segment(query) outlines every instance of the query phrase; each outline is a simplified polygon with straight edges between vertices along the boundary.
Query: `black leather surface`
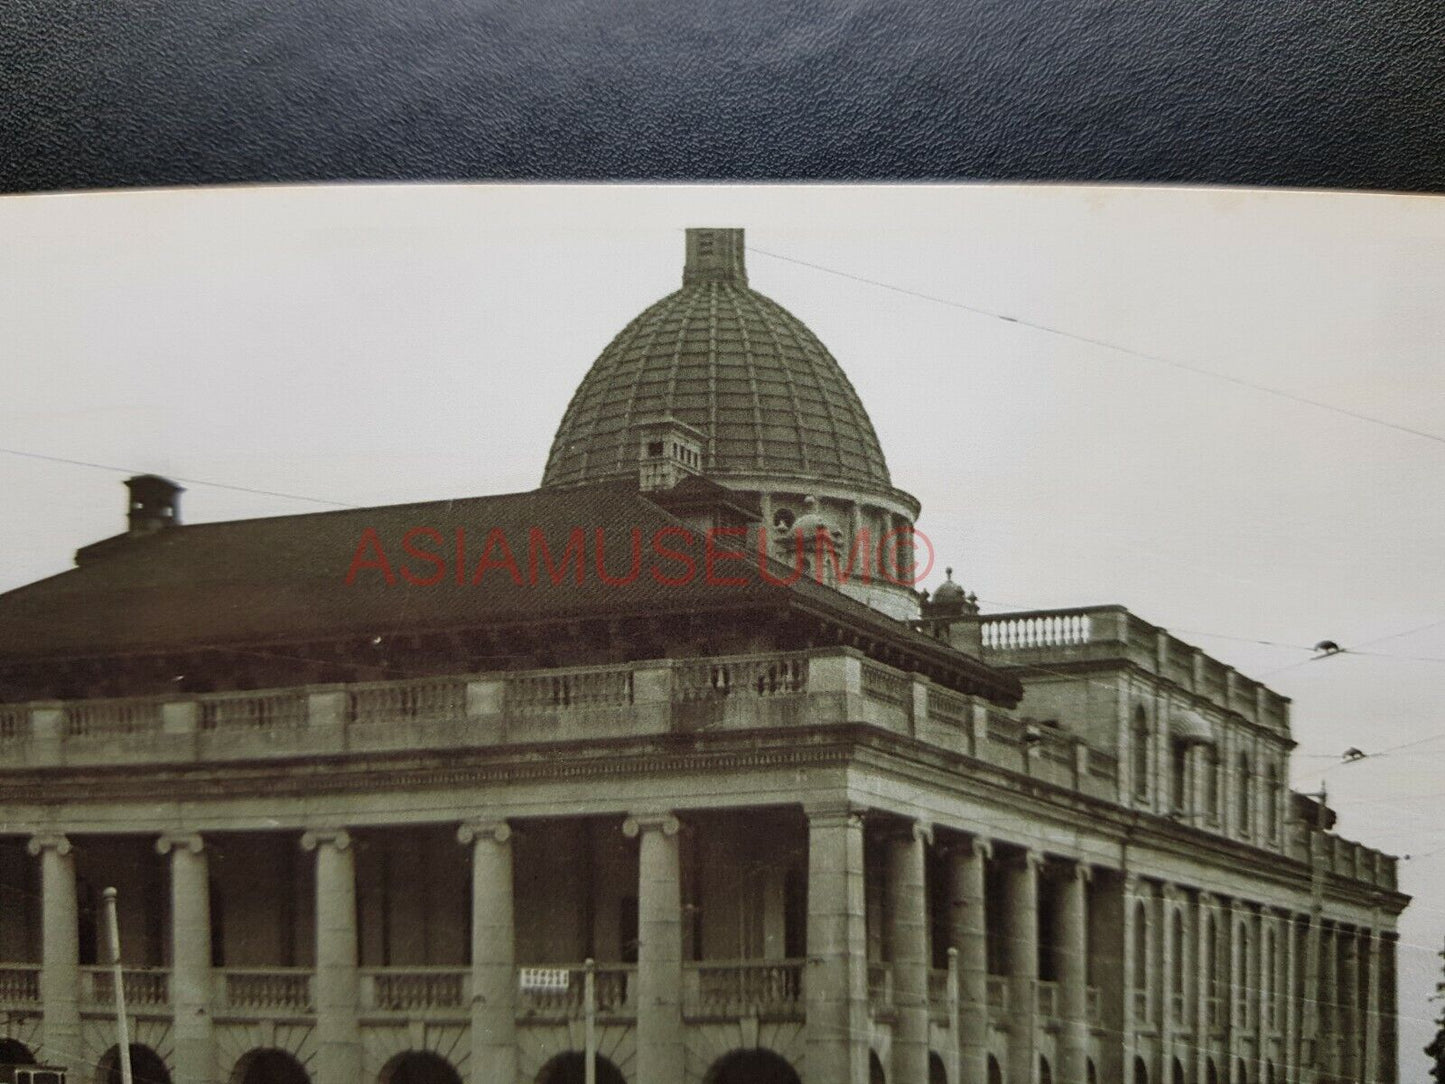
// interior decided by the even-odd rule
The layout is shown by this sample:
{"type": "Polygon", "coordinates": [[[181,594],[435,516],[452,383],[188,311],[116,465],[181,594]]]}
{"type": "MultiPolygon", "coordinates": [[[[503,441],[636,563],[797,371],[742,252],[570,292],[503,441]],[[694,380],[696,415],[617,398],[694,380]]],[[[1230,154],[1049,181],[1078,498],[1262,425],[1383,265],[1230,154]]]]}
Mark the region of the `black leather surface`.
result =
{"type": "Polygon", "coordinates": [[[378,178],[963,178],[1205,182],[1445,190],[1445,4],[1431,0],[924,0],[920,2],[753,0],[6,0],[0,4],[0,188],[15,190],[70,187],[378,178]]]}

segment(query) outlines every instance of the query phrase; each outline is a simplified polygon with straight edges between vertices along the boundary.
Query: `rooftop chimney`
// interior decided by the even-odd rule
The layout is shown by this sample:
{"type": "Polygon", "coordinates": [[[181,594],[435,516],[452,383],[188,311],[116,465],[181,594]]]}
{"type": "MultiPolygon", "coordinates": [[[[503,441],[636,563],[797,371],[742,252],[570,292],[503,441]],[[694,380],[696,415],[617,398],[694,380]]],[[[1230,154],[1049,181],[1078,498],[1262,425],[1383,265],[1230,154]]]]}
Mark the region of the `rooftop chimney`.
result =
{"type": "Polygon", "coordinates": [[[739,228],[687,228],[686,233],[686,255],[683,283],[684,287],[704,283],[719,283],[747,287],[747,278],[744,263],[744,231],[739,228]]]}
{"type": "Polygon", "coordinates": [[[151,534],[166,528],[179,525],[178,496],[184,489],[167,479],[156,475],[147,474],[132,477],[125,483],[129,490],[128,521],[128,536],[137,537],[151,534]]]}

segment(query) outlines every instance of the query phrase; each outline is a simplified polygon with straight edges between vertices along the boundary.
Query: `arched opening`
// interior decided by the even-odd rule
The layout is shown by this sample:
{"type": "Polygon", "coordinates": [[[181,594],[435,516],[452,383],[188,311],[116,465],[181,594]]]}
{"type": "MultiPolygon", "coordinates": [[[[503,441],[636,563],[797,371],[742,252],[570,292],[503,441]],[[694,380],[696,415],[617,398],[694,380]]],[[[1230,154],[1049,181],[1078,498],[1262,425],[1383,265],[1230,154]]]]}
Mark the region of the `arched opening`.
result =
{"type": "MultiPolygon", "coordinates": [[[[579,1051],[569,1051],[553,1058],[544,1066],[537,1078],[537,1084],[585,1084],[585,1054],[579,1051]]],[[[596,1084],[627,1084],[619,1069],[607,1058],[596,1055],[596,1084]]]]}
{"type": "Polygon", "coordinates": [[[1053,1084],[1052,1072],[1050,1064],[1046,1057],[1040,1055],[1039,1060],[1039,1084],[1053,1084]]]}
{"type": "Polygon", "coordinates": [[[881,1061],[876,1051],[870,1051],[869,1058],[869,1080],[870,1084],[886,1084],[886,1075],[881,1061]]]}
{"type": "Polygon", "coordinates": [[[1003,1084],[1003,1078],[1001,1069],[999,1063],[993,1055],[989,1055],[987,1061],[987,1078],[988,1084],[1003,1084]]]}
{"type": "Polygon", "coordinates": [[[1134,916],[1132,976],[1133,992],[1137,1007],[1136,1013],[1140,1023],[1149,1018],[1148,913],[1144,904],[1141,900],[1135,907],[1134,916]]]}
{"type": "Polygon", "coordinates": [[[1098,1084],[1098,1075],[1096,1066],[1092,1059],[1086,1059],[1086,1084],[1098,1084]]]}
{"type": "Polygon", "coordinates": [[[1186,1081],[1184,1068],[1179,1058],[1176,1057],[1172,1059],[1172,1084],[1185,1084],[1186,1081]]]}
{"type": "Polygon", "coordinates": [[[1171,806],[1175,812],[1184,813],[1189,811],[1190,804],[1188,790],[1188,757],[1189,745],[1184,741],[1176,740],[1171,743],[1171,806]]]}
{"type": "Polygon", "coordinates": [[[1208,1059],[1206,1062],[1205,1078],[1206,1084],[1218,1084],[1218,1073],[1215,1065],[1212,1059],[1208,1059]]]}
{"type": "Polygon", "coordinates": [[[936,1052],[929,1052],[929,1084],[948,1084],[947,1070],[942,1059],[936,1052]]]}
{"type": "Polygon", "coordinates": [[[1146,1064],[1142,1058],[1136,1056],[1133,1065],[1133,1084],[1149,1084],[1149,1076],[1146,1064]]]}
{"type": "Polygon", "coordinates": [[[436,1054],[428,1051],[408,1051],[392,1059],[383,1069],[379,1078],[380,1084],[462,1084],[460,1076],[447,1060],[436,1054]]]}
{"type": "Polygon", "coordinates": [[[1240,835],[1248,835],[1252,832],[1251,815],[1251,795],[1253,780],[1250,762],[1247,754],[1241,753],[1238,758],[1237,766],[1236,813],[1236,826],[1240,835]]]}
{"type": "MultiPolygon", "coordinates": [[[[129,1047],[133,1084],[171,1084],[171,1078],[164,1062],[157,1053],[145,1045],[132,1043],[129,1047]]],[[[103,1055],[98,1064],[97,1084],[122,1084],[123,1079],[118,1047],[113,1046],[103,1055]]]]}
{"type": "Polygon", "coordinates": [[[231,1078],[232,1084],[310,1084],[310,1078],[298,1060],[288,1052],[277,1049],[262,1049],[249,1052],[238,1061],[231,1078]]]}
{"type": "Polygon", "coordinates": [[[1276,1084],[1277,1079],[1274,1066],[1272,1062],[1265,1062],[1264,1084],[1276,1084]]]}
{"type": "Polygon", "coordinates": [[[17,1040],[7,1038],[0,1041],[0,1066],[16,1066],[35,1065],[36,1061],[32,1052],[22,1043],[17,1040]]]}
{"type": "Polygon", "coordinates": [[[1182,1017],[1186,987],[1186,975],[1187,969],[1183,917],[1177,909],[1172,916],[1171,933],[1173,957],[1171,989],[1176,1017],[1182,1017]]]}
{"type": "Polygon", "coordinates": [[[752,1049],[731,1052],[715,1062],[704,1078],[704,1084],[801,1084],[800,1078],[790,1064],[780,1056],[766,1049],[752,1049]]]}
{"type": "Polygon", "coordinates": [[[1266,771],[1266,806],[1264,811],[1265,825],[1265,834],[1268,841],[1277,842],[1279,834],[1279,818],[1282,788],[1279,767],[1271,762],[1266,771]]]}
{"type": "Polygon", "coordinates": [[[1145,800],[1149,797],[1150,761],[1151,747],[1150,734],[1146,712],[1142,705],[1136,708],[1132,730],[1132,756],[1133,792],[1136,800],[1145,800]]]}
{"type": "Polygon", "coordinates": [[[1235,1080],[1235,1084],[1249,1084],[1248,1070],[1246,1062],[1242,1059],[1238,1059],[1235,1080]]]}
{"type": "Polygon", "coordinates": [[[1217,821],[1220,808],[1219,790],[1221,773],[1219,767],[1219,752],[1212,744],[1206,746],[1203,758],[1203,769],[1204,777],[1203,790],[1205,810],[1211,821],[1217,821]]]}

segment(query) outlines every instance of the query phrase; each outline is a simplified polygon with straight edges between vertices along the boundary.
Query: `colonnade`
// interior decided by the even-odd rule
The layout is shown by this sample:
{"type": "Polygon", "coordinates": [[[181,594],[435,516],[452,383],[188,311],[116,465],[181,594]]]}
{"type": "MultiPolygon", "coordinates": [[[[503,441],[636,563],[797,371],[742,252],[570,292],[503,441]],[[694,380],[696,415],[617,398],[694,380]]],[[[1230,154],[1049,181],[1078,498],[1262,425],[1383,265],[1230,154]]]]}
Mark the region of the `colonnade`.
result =
{"type": "MultiPolygon", "coordinates": [[[[1179,1064],[1190,1084],[1393,1080],[1393,938],[1381,925],[1323,922],[1315,934],[1298,912],[1180,887],[1024,847],[888,816],[840,805],[807,808],[806,1078],[819,1084],[867,1084],[870,1048],[868,837],[883,850],[884,939],[892,978],[890,1084],[924,1084],[929,1081],[932,937],[943,936],[957,963],[958,999],[944,1060],[950,1082],[987,1082],[992,1057],[1010,1084],[1036,1084],[1040,1077],[1040,1033],[1053,1029],[1051,1079],[1062,1084],[1114,1079],[1174,1084],[1179,1064]],[[1007,991],[1007,1012],[990,1019],[990,936],[1005,943],[994,980],[1007,991]],[[1047,947],[1057,994],[1040,1009],[1041,950],[1047,947]],[[1091,985],[1101,1003],[1091,1015],[1091,985]],[[1040,909],[1045,877],[1049,907],[1040,909]]],[[[680,818],[666,810],[633,813],[622,830],[637,841],[636,1084],[685,1079],[683,898],[680,818]]],[[[515,1079],[517,1040],[513,825],[499,819],[463,823],[457,837],[471,852],[471,1075],[478,1084],[515,1079]]],[[[305,831],[301,845],[315,855],[315,948],[316,1084],[354,1084],[364,1078],[359,995],[355,852],[345,827],[305,831]]],[[[200,834],[160,836],[156,848],[170,860],[175,1080],[201,1082],[214,1076],[207,848],[200,834]]],[[[29,850],[40,859],[43,897],[41,982],[46,1056],[63,1064],[81,1047],[76,870],[71,844],[63,834],[33,836],[29,850]]]]}

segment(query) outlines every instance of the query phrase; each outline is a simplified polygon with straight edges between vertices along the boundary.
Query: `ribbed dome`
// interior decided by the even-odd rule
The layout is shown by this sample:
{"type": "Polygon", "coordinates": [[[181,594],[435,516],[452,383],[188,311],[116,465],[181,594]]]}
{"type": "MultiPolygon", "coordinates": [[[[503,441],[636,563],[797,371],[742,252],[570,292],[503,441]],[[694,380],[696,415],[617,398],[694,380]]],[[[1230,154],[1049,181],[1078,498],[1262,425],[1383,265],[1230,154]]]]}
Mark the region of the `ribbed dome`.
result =
{"type": "Polygon", "coordinates": [[[742,260],[742,230],[688,230],[684,287],[647,308],[607,346],[578,387],[555,436],[542,486],[565,486],[637,471],[637,426],[670,416],[702,433],[702,473],[713,475],[764,473],[816,477],[875,488],[891,485],[886,462],[871,423],[856,392],[828,350],[799,319],[748,286],[742,260]]]}

